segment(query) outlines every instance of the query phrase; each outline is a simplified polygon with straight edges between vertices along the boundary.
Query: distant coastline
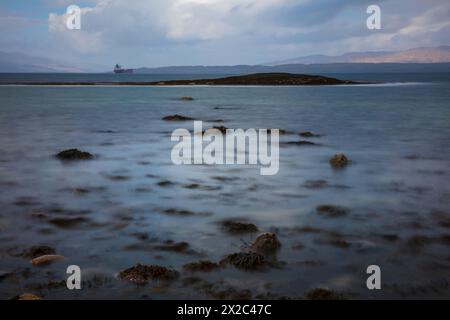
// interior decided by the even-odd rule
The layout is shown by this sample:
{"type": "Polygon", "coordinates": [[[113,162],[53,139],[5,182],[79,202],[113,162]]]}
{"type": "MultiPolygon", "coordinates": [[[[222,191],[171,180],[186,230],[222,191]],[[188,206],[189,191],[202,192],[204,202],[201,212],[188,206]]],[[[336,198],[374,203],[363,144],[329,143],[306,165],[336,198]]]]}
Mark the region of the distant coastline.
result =
{"type": "Polygon", "coordinates": [[[109,85],[122,86],[126,85],[153,86],[180,86],[203,85],[210,86],[225,85],[230,86],[237,85],[241,86],[243,85],[298,86],[330,85],[357,84],[368,83],[366,82],[358,82],[317,75],[312,75],[285,73],[258,73],[252,74],[226,77],[222,78],[179,80],[156,81],[148,82],[72,82],[68,81],[36,82],[7,82],[2,84],[7,85],[30,85],[53,86],[63,85],[82,86],[96,86],[109,85]]]}

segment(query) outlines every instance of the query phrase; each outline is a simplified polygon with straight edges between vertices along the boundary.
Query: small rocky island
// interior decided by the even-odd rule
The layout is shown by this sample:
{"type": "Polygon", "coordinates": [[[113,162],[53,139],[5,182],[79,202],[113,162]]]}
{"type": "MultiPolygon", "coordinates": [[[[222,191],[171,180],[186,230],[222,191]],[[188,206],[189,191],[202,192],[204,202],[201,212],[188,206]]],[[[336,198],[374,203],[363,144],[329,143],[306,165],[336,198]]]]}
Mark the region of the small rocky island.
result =
{"type": "MultiPolygon", "coordinates": [[[[259,85],[282,86],[295,86],[318,85],[332,85],[355,84],[361,84],[361,82],[356,82],[348,80],[344,80],[318,75],[311,75],[284,73],[257,73],[255,74],[243,75],[209,79],[179,80],[174,80],[150,82],[138,82],[134,81],[120,82],[48,82],[33,82],[19,83],[22,85],[97,85],[120,85],[143,86],[172,86],[205,85],[213,86],[218,85],[224,85],[231,86],[236,85],[240,86],[247,85],[259,85]]],[[[11,84],[20,84],[18,83],[8,83],[11,84]]]]}
{"type": "Polygon", "coordinates": [[[294,86],[305,85],[328,85],[351,84],[356,84],[356,82],[328,77],[315,75],[309,75],[285,73],[256,73],[258,74],[253,74],[213,79],[185,80],[176,80],[153,83],[151,84],[160,85],[168,85],[166,86],[175,85],[290,85],[294,86]]]}

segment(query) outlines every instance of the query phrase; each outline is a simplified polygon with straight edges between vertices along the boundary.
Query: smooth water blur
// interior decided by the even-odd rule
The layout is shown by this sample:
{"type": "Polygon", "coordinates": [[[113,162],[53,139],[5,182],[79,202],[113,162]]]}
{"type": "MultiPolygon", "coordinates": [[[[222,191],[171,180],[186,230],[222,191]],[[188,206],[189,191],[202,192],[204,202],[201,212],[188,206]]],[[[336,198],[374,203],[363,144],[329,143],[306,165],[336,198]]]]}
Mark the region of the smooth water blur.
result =
{"type": "Polygon", "coordinates": [[[213,298],[209,292],[185,284],[182,264],[202,259],[216,261],[250,243],[259,234],[227,235],[216,222],[231,218],[242,218],[256,224],[261,231],[276,232],[282,244],[278,257],[283,266],[263,272],[240,271],[231,267],[197,275],[221,288],[249,289],[253,298],[266,292],[297,298],[313,287],[327,287],[352,298],[450,297],[450,231],[450,146],[450,79],[448,74],[374,75],[339,75],[344,79],[396,82],[377,85],[297,87],[83,87],[0,86],[0,204],[0,297],[5,299],[30,290],[49,298],[213,298]],[[193,122],[165,122],[160,119],[173,113],[205,120],[205,128],[218,124],[209,121],[221,119],[227,128],[280,128],[292,133],[281,136],[281,142],[307,140],[322,144],[316,147],[280,145],[280,172],[274,176],[260,176],[258,167],[236,166],[176,166],[172,164],[170,133],[177,128],[193,129],[193,122]],[[139,263],[156,264],[172,267],[182,273],[182,278],[166,288],[136,287],[115,278],[118,272],[139,263]],[[46,287],[47,281],[66,279],[65,268],[71,264],[79,265],[87,276],[100,282],[80,291],[46,287]],[[31,245],[50,245],[67,258],[63,262],[35,268],[19,254],[31,245]],[[53,157],[58,151],[76,147],[95,154],[95,160],[63,163],[53,157]],[[382,271],[383,291],[369,291],[366,287],[366,267],[372,264],[380,265],[382,271]],[[317,214],[315,208],[324,203],[348,208],[348,216],[329,218],[317,214]],[[335,153],[345,153],[353,162],[344,170],[333,170],[327,161],[335,153]],[[154,247],[168,240],[189,243],[190,250],[183,252],[162,251],[154,247]],[[48,222],[62,212],[73,217],[85,217],[80,224],[62,227],[48,222]],[[161,212],[171,208],[209,214],[174,216],[161,212]],[[323,136],[319,138],[303,138],[297,134],[308,130],[323,136]],[[179,101],[181,96],[193,96],[195,101],[179,101]],[[15,276],[1,277],[11,271],[15,276]],[[169,185],[158,183],[169,180],[169,185]]]}

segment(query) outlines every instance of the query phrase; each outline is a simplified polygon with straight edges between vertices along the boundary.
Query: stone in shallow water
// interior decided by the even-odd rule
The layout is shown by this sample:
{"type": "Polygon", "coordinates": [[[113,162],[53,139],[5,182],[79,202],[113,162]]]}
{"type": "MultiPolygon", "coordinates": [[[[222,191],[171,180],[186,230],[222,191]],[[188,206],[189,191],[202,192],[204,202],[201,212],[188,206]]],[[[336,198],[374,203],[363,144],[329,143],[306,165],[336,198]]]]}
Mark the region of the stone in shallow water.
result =
{"type": "Polygon", "coordinates": [[[251,250],[261,254],[268,253],[272,253],[277,251],[281,245],[276,235],[272,233],[264,233],[257,237],[253,243],[251,245],[251,250]]]}
{"type": "Polygon", "coordinates": [[[286,145],[306,146],[320,146],[320,144],[309,141],[303,140],[299,140],[301,141],[291,141],[283,143],[286,145]]]}
{"type": "Polygon", "coordinates": [[[231,234],[241,234],[246,233],[257,232],[258,230],[257,226],[251,223],[229,220],[225,220],[220,223],[223,231],[224,231],[231,234]]]}
{"type": "Polygon", "coordinates": [[[194,119],[189,117],[177,114],[173,115],[171,115],[163,117],[162,120],[169,121],[183,121],[194,120],[194,119]]]}
{"type": "Polygon", "coordinates": [[[55,249],[49,246],[41,245],[37,246],[33,246],[26,250],[22,253],[22,256],[26,258],[32,259],[45,255],[51,255],[56,253],[55,249]]]}
{"type": "Polygon", "coordinates": [[[70,149],[59,152],[56,156],[57,158],[61,160],[88,160],[93,158],[93,155],[88,152],[81,151],[77,149],[70,149]]]}
{"type": "Polygon", "coordinates": [[[91,220],[87,218],[82,216],[75,216],[73,217],[60,217],[49,219],[48,222],[53,225],[63,229],[67,229],[76,228],[83,224],[87,223],[91,220]]]}
{"type": "Polygon", "coordinates": [[[308,180],[304,182],[304,187],[310,189],[319,189],[324,188],[328,186],[328,182],[325,180],[308,180]]]}
{"type": "Polygon", "coordinates": [[[177,271],[161,266],[157,265],[147,265],[137,264],[137,265],[124,270],[119,273],[119,278],[129,281],[136,284],[145,284],[152,280],[173,280],[177,279],[179,275],[177,271]]]}
{"type": "Polygon", "coordinates": [[[63,260],[64,258],[64,256],[58,255],[42,255],[31,260],[31,263],[34,265],[44,265],[49,264],[53,262],[63,260]]]}
{"type": "Polygon", "coordinates": [[[320,135],[312,133],[313,132],[307,131],[303,131],[305,132],[300,132],[299,135],[303,137],[320,137],[320,135]]]}
{"type": "Polygon", "coordinates": [[[220,265],[231,265],[239,269],[250,270],[255,270],[263,268],[268,266],[268,262],[263,255],[255,252],[241,252],[237,253],[233,253],[228,255],[220,261],[220,265]]]}
{"type": "Polygon", "coordinates": [[[346,166],[350,163],[350,160],[343,154],[335,154],[329,161],[331,166],[335,168],[342,168],[346,166]]]}
{"type": "Polygon", "coordinates": [[[321,205],[316,208],[317,213],[326,217],[333,218],[342,217],[347,215],[348,213],[347,209],[339,206],[330,205],[326,204],[327,205],[321,205]]]}

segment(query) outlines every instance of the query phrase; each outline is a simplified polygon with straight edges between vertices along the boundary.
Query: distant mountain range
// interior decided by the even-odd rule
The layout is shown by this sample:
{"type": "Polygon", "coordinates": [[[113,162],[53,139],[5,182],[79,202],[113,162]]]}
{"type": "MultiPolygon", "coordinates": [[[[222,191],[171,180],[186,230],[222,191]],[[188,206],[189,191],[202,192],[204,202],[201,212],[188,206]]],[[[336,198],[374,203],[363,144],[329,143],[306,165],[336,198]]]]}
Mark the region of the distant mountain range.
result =
{"type": "MultiPolygon", "coordinates": [[[[418,48],[393,52],[355,52],[347,53],[337,56],[315,55],[255,65],[215,66],[174,66],[150,68],[143,67],[134,69],[134,73],[141,74],[201,74],[234,75],[267,72],[279,72],[316,74],[337,73],[384,73],[388,72],[395,73],[422,72],[450,72],[450,45],[431,48],[418,48]]],[[[25,72],[43,73],[78,72],[96,72],[88,66],[82,69],[44,58],[20,53],[8,53],[0,51],[0,72],[20,73],[25,72]]]]}
{"type": "Polygon", "coordinates": [[[201,75],[240,75],[256,73],[264,73],[279,72],[303,74],[320,74],[345,73],[410,73],[433,72],[450,72],[450,63],[330,63],[328,64],[287,64],[275,66],[255,65],[219,66],[180,66],[149,68],[142,68],[134,69],[134,74],[153,74],[192,75],[196,74],[201,75]]]}
{"type": "Polygon", "coordinates": [[[275,66],[289,64],[318,64],[341,63],[445,63],[450,62],[450,46],[442,46],[438,47],[425,47],[393,52],[356,52],[347,53],[337,56],[317,55],[313,55],[280,61],[266,63],[263,65],[275,66]]]}

